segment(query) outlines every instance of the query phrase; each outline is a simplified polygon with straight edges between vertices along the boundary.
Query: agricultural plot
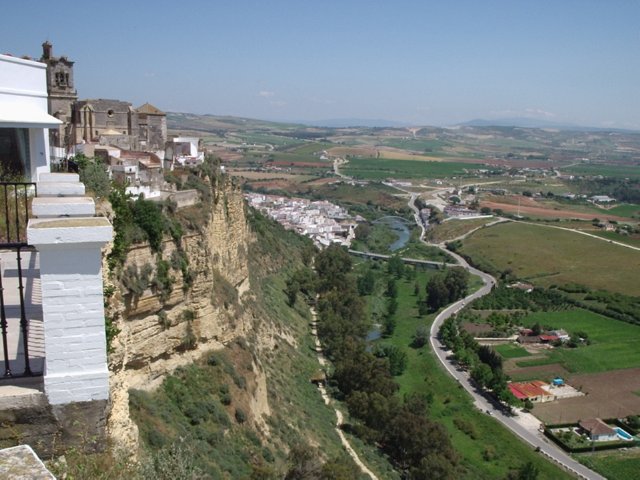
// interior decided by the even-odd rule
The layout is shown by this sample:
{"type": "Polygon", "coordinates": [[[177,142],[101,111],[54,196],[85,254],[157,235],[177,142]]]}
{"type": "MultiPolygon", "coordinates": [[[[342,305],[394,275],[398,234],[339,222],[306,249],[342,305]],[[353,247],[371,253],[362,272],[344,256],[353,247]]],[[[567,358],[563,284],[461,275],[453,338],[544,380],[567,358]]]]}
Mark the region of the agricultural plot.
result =
{"type": "Polygon", "coordinates": [[[621,204],[616,206],[609,209],[599,209],[602,211],[606,212],[606,213],[624,217],[636,218],[640,218],[640,205],[634,204],[621,204]]]}
{"type": "Polygon", "coordinates": [[[640,269],[640,252],[568,231],[528,224],[516,223],[504,223],[476,231],[463,241],[462,253],[470,257],[475,264],[488,271],[499,273],[509,270],[516,276],[541,286],[560,285],[575,283],[583,284],[593,289],[623,293],[629,295],[640,296],[640,284],[637,279],[640,269]]]}
{"type": "Polygon", "coordinates": [[[563,172],[579,175],[589,175],[593,176],[600,175],[607,177],[622,178],[630,178],[635,179],[640,178],[640,166],[618,165],[592,164],[580,164],[563,169],[563,172]]]}
{"type": "Polygon", "coordinates": [[[640,337],[640,327],[606,317],[581,309],[563,311],[533,313],[521,320],[524,326],[531,327],[537,323],[543,326],[565,329],[570,335],[579,332],[587,334],[589,342],[576,348],[562,347],[539,347],[534,355],[526,357],[518,356],[517,346],[505,345],[495,348],[506,358],[505,371],[514,381],[539,379],[547,381],[556,376],[561,376],[572,386],[587,395],[536,405],[532,413],[547,423],[573,422],[590,417],[615,418],[640,413],[640,397],[634,393],[640,389],[640,351],[636,348],[640,337]]]}
{"type": "Polygon", "coordinates": [[[431,242],[440,243],[451,240],[466,234],[473,230],[496,220],[495,218],[480,218],[476,219],[459,220],[455,219],[449,220],[440,224],[431,226],[427,229],[426,234],[427,239],[431,242]]]}
{"type": "Polygon", "coordinates": [[[527,327],[532,327],[535,323],[556,328],[563,328],[569,333],[584,332],[588,334],[589,345],[583,345],[576,348],[570,348],[566,347],[554,348],[540,352],[547,358],[528,361],[524,359],[516,363],[520,367],[534,366],[546,364],[560,364],[568,371],[575,374],[603,372],[612,370],[636,367],[640,367],[640,351],[637,347],[640,337],[640,326],[635,325],[613,319],[582,309],[574,309],[565,311],[549,312],[539,312],[533,313],[522,320],[522,324],[527,327]]]}
{"type": "Polygon", "coordinates": [[[417,178],[440,178],[456,176],[470,175],[472,171],[483,168],[481,165],[475,165],[459,162],[435,162],[404,160],[373,158],[350,158],[348,164],[341,168],[345,174],[358,178],[365,179],[380,180],[388,178],[408,179],[417,178]]]}
{"type": "Polygon", "coordinates": [[[502,344],[494,347],[494,349],[500,354],[503,359],[518,358],[527,357],[532,355],[528,351],[521,347],[513,344],[502,344]]]}

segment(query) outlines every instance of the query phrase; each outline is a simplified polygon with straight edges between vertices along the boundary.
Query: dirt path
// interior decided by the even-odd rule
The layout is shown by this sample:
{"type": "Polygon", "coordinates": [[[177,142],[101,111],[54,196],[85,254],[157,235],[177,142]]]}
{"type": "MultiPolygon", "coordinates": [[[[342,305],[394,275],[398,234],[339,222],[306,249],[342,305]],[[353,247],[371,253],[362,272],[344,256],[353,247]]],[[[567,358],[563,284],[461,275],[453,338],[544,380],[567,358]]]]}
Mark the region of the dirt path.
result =
{"type": "MultiPolygon", "coordinates": [[[[369,476],[373,480],[379,480],[377,476],[361,461],[358,455],[350,444],[344,433],[340,427],[344,423],[343,419],[343,415],[341,411],[334,407],[337,419],[336,424],[336,431],[345,449],[362,472],[369,476]]],[[[321,344],[317,332],[317,318],[315,310],[312,307],[310,310],[312,315],[311,332],[314,337],[315,344],[318,360],[321,366],[324,367],[327,365],[327,361],[322,352],[321,344]]],[[[326,405],[331,405],[331,400],[323,384],[318,382],[318,388],[326,405]]]]}

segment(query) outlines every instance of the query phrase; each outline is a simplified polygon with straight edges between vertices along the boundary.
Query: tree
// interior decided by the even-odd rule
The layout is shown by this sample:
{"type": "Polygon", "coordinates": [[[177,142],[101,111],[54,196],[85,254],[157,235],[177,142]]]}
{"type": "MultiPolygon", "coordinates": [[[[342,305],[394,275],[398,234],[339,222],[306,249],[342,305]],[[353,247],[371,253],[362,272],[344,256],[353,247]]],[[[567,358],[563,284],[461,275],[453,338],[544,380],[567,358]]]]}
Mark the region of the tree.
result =
{"type": "Polygon", "coordinates": [[[416,331],[413,336],[411,347],[416,348],[420,348],[426,344],[428,340],[429,336],[429,331],[425,325],[421,325],[417,327],[416,331]]]}
{"type": "Polygon", "coordinates": [[[307,445],[295,444],[290,452],[288,459],[290,466],[284,478],[286,480],[315,480],[319,478],[322,466],[319,454],[307,445]]]}
{"type": "Polygon", "coordinates": [[[297,294],[300,289],[300,285],[295,278],[291,278],[286,281],[285,293],[287,296],[287,302],[290,307],[294,306],[297,296],[297,294]]]}
{"type": "Polygon", "coordinates": [[[521,466],[518,470],[514,472],[510,472],[508,476],[508,480],[537,480],[539,473],[539,469],[533,463],[529,461],[521,466]]]}
{"type": "Polygon", "coordinates": [[[79,170],[80,181],[85,184],[87,190],[91,191],[98,197],[106,198],[110,192],[110,181],[106,166],[99,161],[92,158],[88,158],[83,155],[79,155],[75,157],[78,164],[79,170]],[[82,161],[78,161],[80,156],[85,157],[82,161]]]}
{"type": "Polygon", "coordinates": [[[373,353],[379,358],[386,358],[389,363],[389,370],[392,376],[396,376],[401,375],[407,367],[407,354],[396,345],[383,344],[377,346],[373,353]]]}
{"type": "Polygon", "coordinates": [[[426,302],[432,312],[447,304],[449,297],[449,293],[441,275],[438,275],[431,278],[426,285],[426,291],[427,295],[426,302]]]}
{"type": "Polygon", "coordinates": [[[471,372],[471,376],[474,381],[483,387],[487,386],[492,380],[493,376],[493,373],[491,369],[487,364],[480,362],[475,366],[471,372]]]}
{"type": "Polygon", "coordinates": [[[396,297],[391,297],[387,299],[387,316],[392,316],[396,313],[398,306],[398,302],[396,297]]]}
{"type": "Polygon", "coordinates": [[[387,269],[389,273],[397,278],[401,278],[403,276],[405,269],[404,263],[399,255],[392,255],[388,260],[387,265],[387,269]]]}
{"type": "Polygon", "coordinates": [[[384,337],[390,337],[393,333],[395,329],[397,322],[394,315],[390,314],[388,314],[384,317],[383,324],[383,331],[382,333],[384,337]]]}
{"type": "Polygon", "coordinates": [[[394,278],[390,278],[387,283],[387,287],[385,293],[385,295],[392,298],[396,298],[398,294],[398,289],[396,281],[394,278]]]}
{"type": "Polygon", "coordinates": [[[359,223],[356,228],[355,231],[355,239],[361,241],[366,241],[369,236],[371,229],[369,224],[367,223],[359,223]]]}
{"type": "Polygon", "coordinates": [[[334,288],[339,290],[344,287],[347,274],[351,271],[352,265],[352,261],[347,249],[336,244],[332,244],[316,256],[314,265],[320,282],[319,289],[320,292],[325,292],[334,288]]]}
{"type": "Polygon", "coordinates": [[[375,275],[371,269],[367,269],[365,273],[359,277],[357,281],[358,287],[358,291],[361,296],[368,295],[372,294],[375,286],[375,275]]]}

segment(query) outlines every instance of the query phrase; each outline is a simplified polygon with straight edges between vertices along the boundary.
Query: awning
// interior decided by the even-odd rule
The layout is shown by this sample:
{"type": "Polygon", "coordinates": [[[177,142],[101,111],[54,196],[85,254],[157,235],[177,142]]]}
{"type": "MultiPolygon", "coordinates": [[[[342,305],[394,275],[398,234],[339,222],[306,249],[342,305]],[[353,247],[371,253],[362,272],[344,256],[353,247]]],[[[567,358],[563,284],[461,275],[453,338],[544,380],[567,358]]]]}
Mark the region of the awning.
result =
{"type": "Polygon", "coordinates": [[[58,119],[50,115],[45,111],[36,108],[32,106],[18,105],[0,105],[0,128],[57,128],[62,122],[58,119]]]}

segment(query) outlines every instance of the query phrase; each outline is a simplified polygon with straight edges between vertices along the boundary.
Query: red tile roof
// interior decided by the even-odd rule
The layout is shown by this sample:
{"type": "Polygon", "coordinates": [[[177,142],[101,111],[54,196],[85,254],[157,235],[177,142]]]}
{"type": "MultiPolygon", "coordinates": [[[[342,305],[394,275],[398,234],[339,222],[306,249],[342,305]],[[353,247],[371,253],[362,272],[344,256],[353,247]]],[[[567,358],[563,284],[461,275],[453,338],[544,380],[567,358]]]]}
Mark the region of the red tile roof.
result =
{"type": "Polygon", "coordinates": [[[598,436],[603,435],[612,435],[616,432],[610,427],[602,420],[598,418],[593,419],[581,420],[578,425],[590,434],[598,436]]]}
{"type": "Polygon", "coordinates": [[[539,337],[541,341],[555,341],[559,339],[560,338],[556,335],[544,335],[544,334],[539,337]]]}
{"type": "Polygon", "coordinates": [[[509,388],[516,398],[523,400],[529,398],[541,397],[546,396],[552,395],[547,391],[540,387],[547,385],[545,382],[539,381],[533,381],[531,382],[513,382],[508,384],[509,388]]]}

